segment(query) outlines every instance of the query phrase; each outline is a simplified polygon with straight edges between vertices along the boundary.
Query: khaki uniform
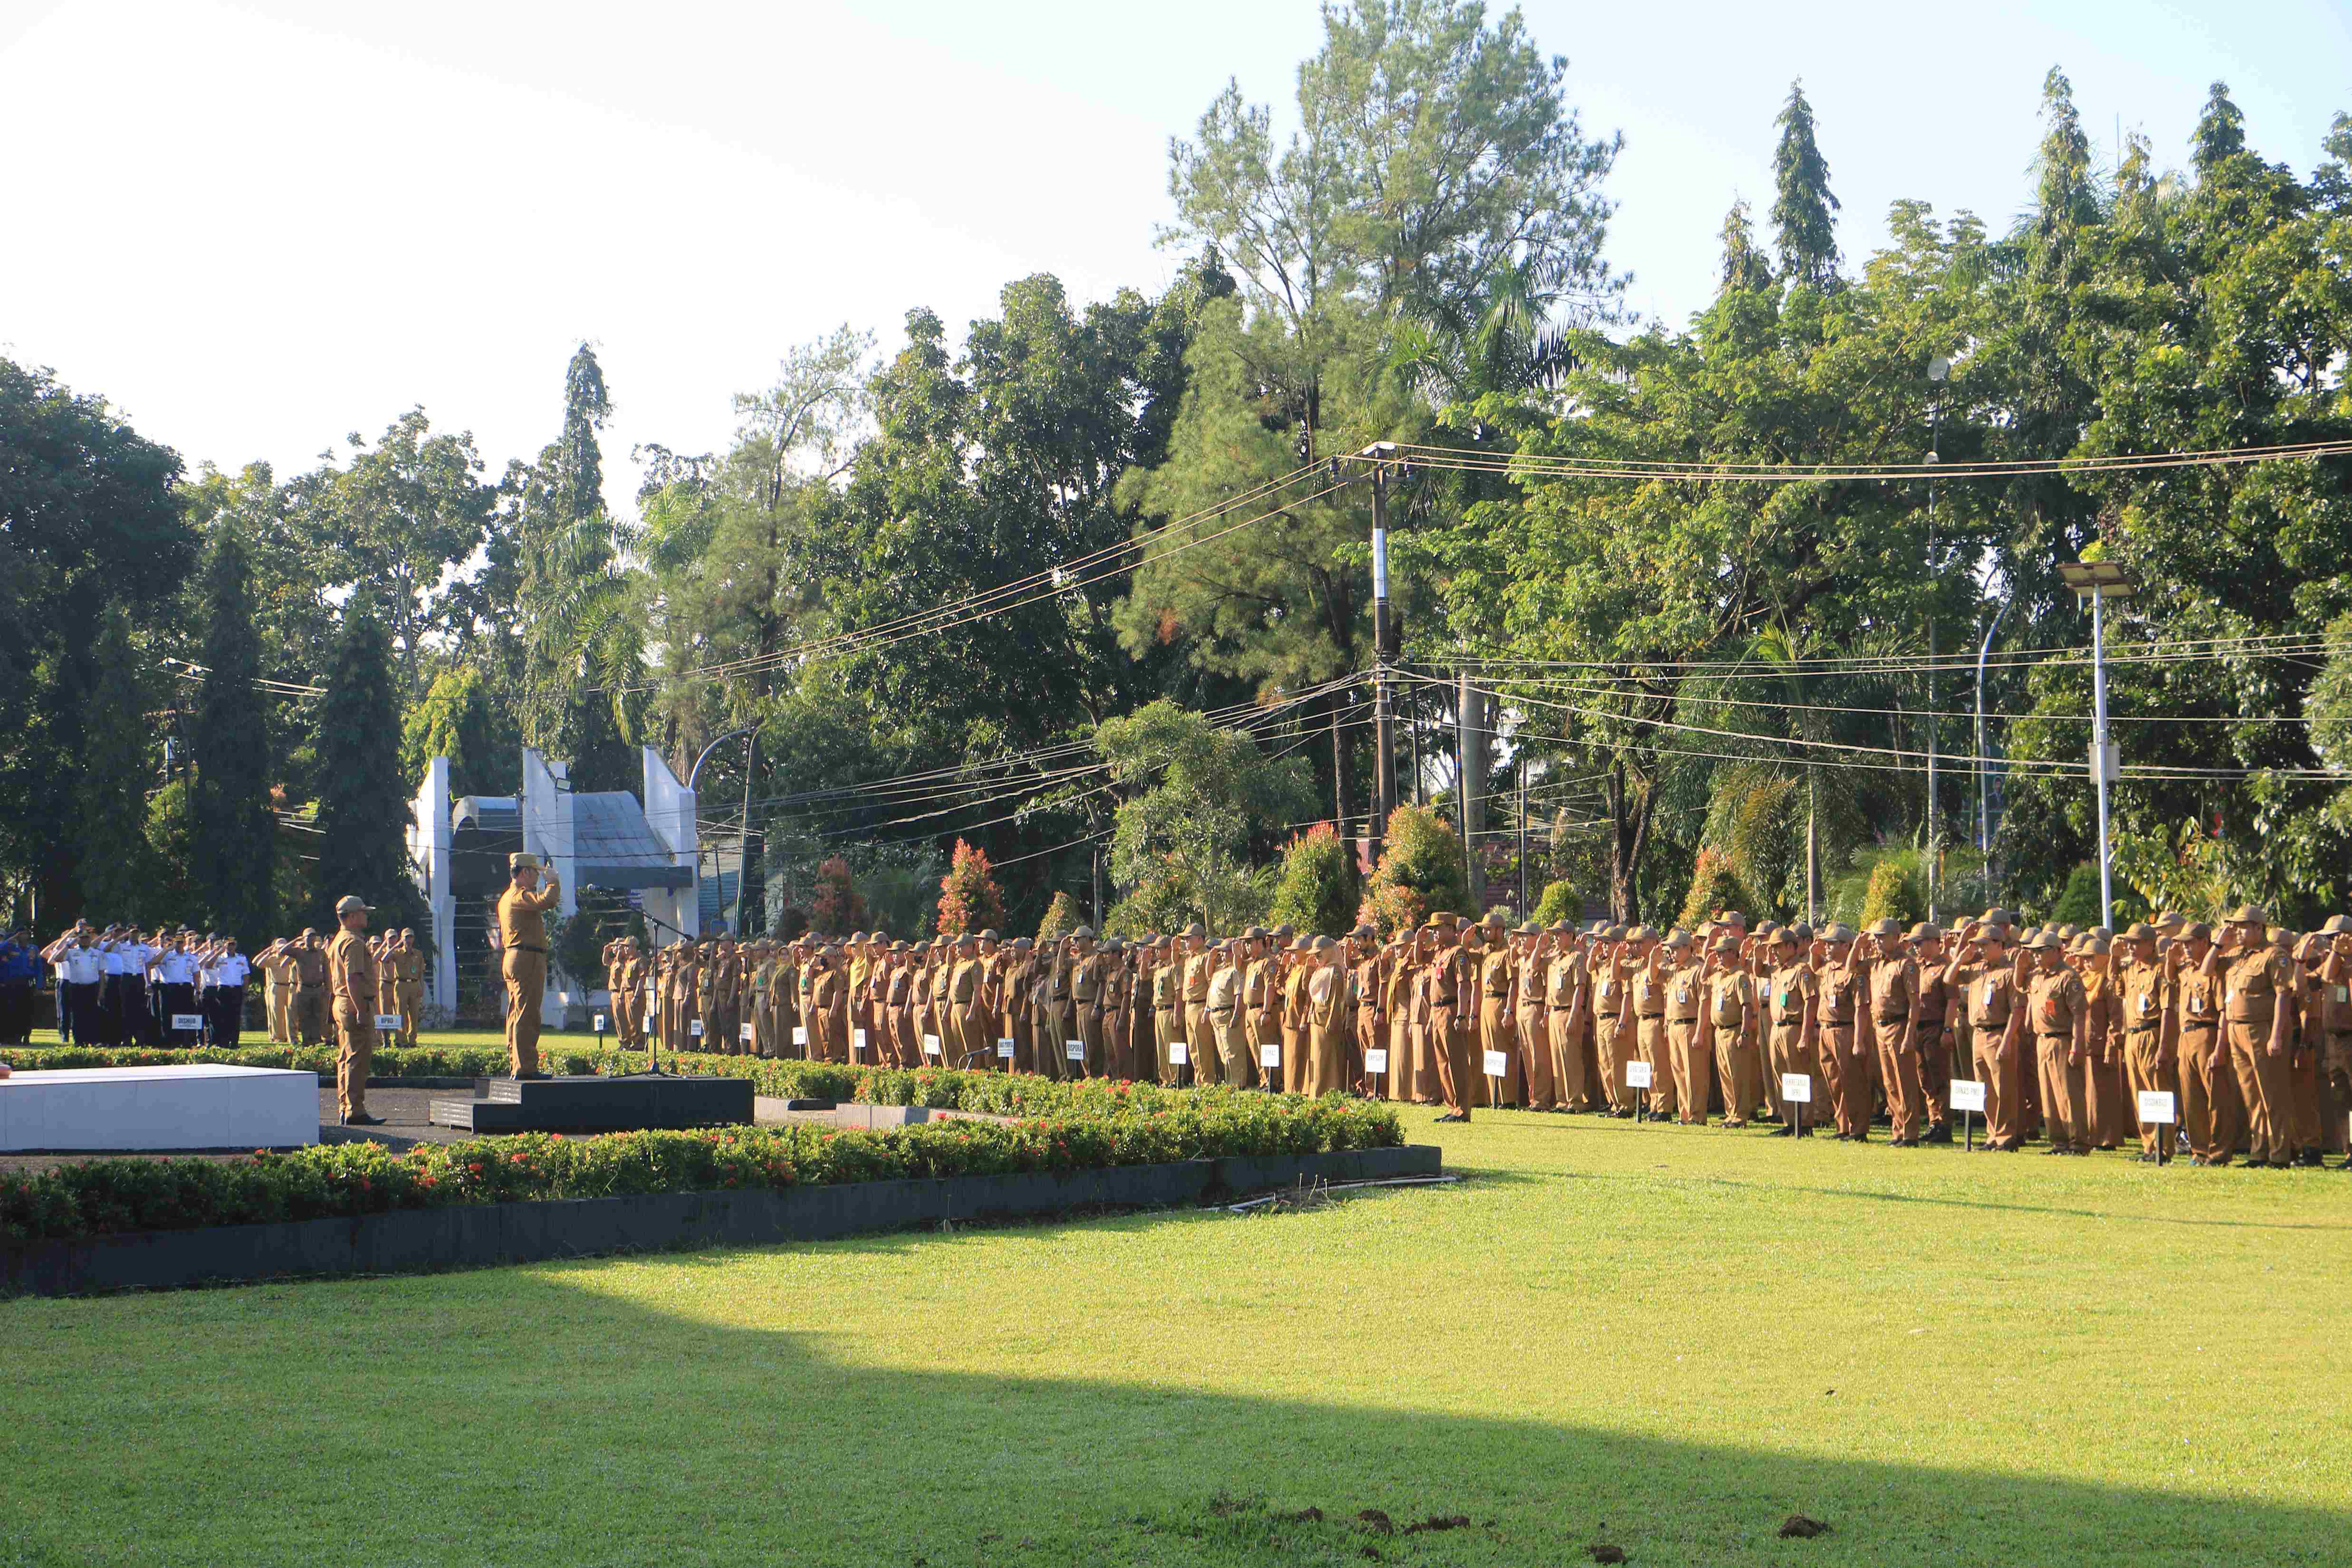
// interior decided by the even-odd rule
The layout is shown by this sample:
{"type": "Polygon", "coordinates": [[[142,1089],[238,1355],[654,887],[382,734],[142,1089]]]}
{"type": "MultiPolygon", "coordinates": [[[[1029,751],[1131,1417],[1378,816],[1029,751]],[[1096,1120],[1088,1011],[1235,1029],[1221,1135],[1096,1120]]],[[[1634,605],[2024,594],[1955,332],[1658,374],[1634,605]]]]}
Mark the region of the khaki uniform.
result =
{"type": "Polygon", "coordinates": [[[1920,1058],[1915,1045],[1919,1016],[1919,980],[1916,965],[1908,958],[1891,959],[1881,956],[1871,963],[1868,973],[1871,1030],[1880,1078],[1891,1122],[1891,1139],[1900,1142],[1916,1142],[1922,1134],[1925,1100],[1920,1076],[1920,1058]]]}
{"type": "Polygon", "coordinates": [[[291,952],[282,952],[262,960],[254,966],[263,973],[266,984],[265,998],[268,1027],[268,1038],[271,1043],[290,1044],[295,1042],[293,1004],[299,973],[291,952]]]}
{"type": "Polygon", "coordinates": [[[304,945],[291,951],[296,977],[290,1024],[301,1045],[319,1044],[330,1037],[331,1027],[329,986],[329,966],[326,948],[304,945]]]}
{"type": "Polygon", "coordinates": [[[1666,1009],[1673,972],[1662,970],[1654,973],[1645,961],[1629,967],[1628,997],[1633,1016],[1634,1052],[1651,1068],[1651,1083],[1648,1092],[1648,1113],[1654,1118],[1674,1118],[1678,1107],[1673,1060],[1666,1021],[1666,1009]]]}
{"type": "Polygon", "coordinates": [[[2210,1164],[2228,1164],[2242,1131],[2242,1115],[2236,1082],[2227,1059],[2227,1043],[2221,1033],[2224,986],[2221,975],[2189,964],[2174,975],[2173,998],[2178,1033],[2176,1070],[2179,1089],[2178,1103],[2181,1130],[2197,1159],[2210,1164]]]}
{"type": "MultiPolygon", "coordinates": [[[[2123,1072],[2135,1113],[2139,1093],[2172,1091],[2172,1085],[2162,1065],[2166,1016],[2168,1001],[2161,963],[2132,962],[2124,968],[2116,993],[2124,1041],[2123,1072]]],[[[2168,1134],[2168,1123],[2137,1122],[2142,1152],[2152,1155],[2163,1152],[2162,1141],[2168,1134]]]]}
{"type": "Polygon", "coordinates": [[[1475,1022],[1462,1012],[1474,985],[1471,958],[1459,945],[1437,951],[1423,973],[1429,1043],[1437,1070],[1440,1089],[1451,1113],[1468,1115],[1475,1068],[1471,1058],[1475,1022]]]}
{"type": "Polygon", "coordinates": [[[425,956],[421,949],[404,946],[394,952],[396,1009],[402,1019],[400,1045],[412,1048],[417,1046],[425,975],[425,956]]]}
{"type": "MultiPolygon", "coordinates": [[[[2224,970],[2228,1058],[2247,1117],[2250,1163],[2285,1167],[2294,1161],[2288,1049],[2271,1053],[2278,1008],[2293,1005],[2297,984],[2294,965],[2267,945],[2229,960],[2224,970]]],[[[2286,1032],[2289,1047],[2294,1040],[2295,1027],[2291,1020],[2286,1032]]]]}
{"type": "Polygon", "coordinates": [[[544,912],[558,906],[561,890],[550,886],[528,892],[510,884],[497,904],[503,956],[502,966],[507,990],[506,1030],[510,1072],[517,1075],[538,1072],[538,1044],[541,1028],[540,1011],[545,991],[550,946],[544,925],[544,912]]]}
{"type": "Polygon", "coordinates": [[[1825,963],[1816,973],[1819,1004],[1819,1063],[1831,1100],[1839,1136],[1851,1141],[1866,1141],[1875,1086],[1872,1059],[1858,1036],[1865,977],[1850,957],[1844,963],[1825,963]]]}
{"type": "Polygon", "coordinates": [[[1810,1079],[1811,1099],[1806,1105],[1808,1121],[1831,1106],[1826,1084],[1821,1072],[1816,1041],[1808,1037],[1806,1027],[1809,1016],[1815,1015],[1819,985],[1811,970],[1800,961],[1775,967],[1767,978],[1766,1011],[1769,1021],[1764,1068],[1770,1101],[1784,1118],[1790,1110],[1779,1090],[1783,1075],[1802,1075],[1810,1079]]]}
{"type": "Polygon", "coordinates": [[[377,1041],[373,1020],[379,978],[376,958],[364,936],[347,930],[339,931],[324,957],[332,997],[331,1013],[338,1038],[337,1084],[340,1112],[345,1120],[366,1114],[365,1092],[369,1067],[377,1041]]]}
{"type": "Polygon", "coordinates": [[[1241,1000],[1243,972],[1229,963],[1211,974],[1202,1011],[1208,1029],[1216,1035],[1217,1056],[1223,1069],[1223,1081],[1235,1087],[1249,1087],[1256,1079],[1255,1054],[1245,1038],[1247,1022],[1242,1017],[1241,1000]]]}
{"type": "Polygon", "coordinates": [[[1496,937],[1480,960],[1479,1042],[1482,1053],[1491,1051],[1502,1054],[1506,1068],[1500,1075],[1480,1075],[1498,1106],[1516,1107],[1525,1102],[1527,1087],[1523,1064],[1519,1058],[1513,996],[1517,958],[1508,949],[1505,939],[1496,937]]]}
{"type": "Polygon", "coordinates": [[[1752,977],[1741,970],[1726,969],[1709,975],[1706,980],[1707,1024],[1712,1041],[1714,1068],[1723,1098],[1726,1126],[1744,1126],[1755,1111],[1762,1094],[1758,1055],[1753,1033],[1755,990],[1752,977]]]}
{"type": "Polygon", "coordinates": [[[2091,1147],[2087,1100],[2087,1064],[2076,1055],[2077,1029],[2087,1028],[2089,1003],[2080,977],[2063,965],[2054,972],[2035,971],[2029,982],[2026,1023],[2034,1035],[2049,1139],[2052,1148],[2070,1147],[2077,1153],[2087,1154],[2091,1147]]]}
{"type": "Polygon", "coordinates": [[[1668,972],[1664,980],[1664,999],[1663,1018],[1674,1087],[1673,1094],[1682,1123],[1699,1126],[1706,1121],[1714,1089],[1712,1050],[1703,1026],[1705,980],[1699,964],[1694,961],[1668,972]]]}

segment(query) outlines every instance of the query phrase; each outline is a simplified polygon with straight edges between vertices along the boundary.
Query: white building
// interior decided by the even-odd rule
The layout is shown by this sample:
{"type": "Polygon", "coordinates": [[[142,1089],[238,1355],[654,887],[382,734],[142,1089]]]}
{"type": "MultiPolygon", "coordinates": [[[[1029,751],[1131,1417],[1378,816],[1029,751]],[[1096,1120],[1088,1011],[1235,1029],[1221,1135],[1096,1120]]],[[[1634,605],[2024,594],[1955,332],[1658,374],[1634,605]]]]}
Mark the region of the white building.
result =
{"type": "MultiPolygon", "coordinates": [[[[433,758],[419,786],[407,838],[416,881],[431,912],[435,960],[426,994],[431,1005],[455,1015],[465,993],[494,987],[488,936],[494,900],[507,884],[507,856],[519,849],[532,852],[561,878],[561,915],[576,915],[583,888],[625,894],[656,942],[700,932],[696,869],[699,847],[695,798],[652,748],[642,748],[643,795],[621,792],[574,792],[567,783],[568,764],[525,747],[520,797],[450,796],[447,759],[433,758]]],[[[602,975],[567,976],[552,969],[541,1016],[549,1027],[562,1027],[568,1014],[600,1005],[602,975]]]]}

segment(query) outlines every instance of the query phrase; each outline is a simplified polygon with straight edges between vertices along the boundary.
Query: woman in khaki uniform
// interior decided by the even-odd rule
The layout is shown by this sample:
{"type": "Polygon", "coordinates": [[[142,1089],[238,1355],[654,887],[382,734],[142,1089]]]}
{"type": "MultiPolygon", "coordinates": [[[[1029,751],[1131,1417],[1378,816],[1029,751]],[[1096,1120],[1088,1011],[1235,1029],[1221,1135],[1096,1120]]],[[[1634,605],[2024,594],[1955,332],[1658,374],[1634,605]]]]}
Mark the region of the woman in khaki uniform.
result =
{"type": "Polygon", "coordinates": [[[1347,973],[1338,942],[1328,935],[1316,937],[1311,959],[1304,971],[1307,978],[1300,992],[1304,1005],[1303,1054],[1306,1080],[1301,1092],[1314,1098],[1340,1090],[1346,1086],[1347,1040],[1353,1011],[1347,973]]]}
{"type": "Polygon", "coordinates": [[[1853,962],[1854,931],[1840,923],[1823,932],[1811,956],[1820,1005],[1819,1058],[1837,1124],[1839,1141],[1866,1142],[1874,1089],[1866,1037],[1861,1033],[1860,1020],[1865,976],[1853,962]]]}
{"type": "Polygon", "coordinates": [[[1664,992],[1663,1023],[1666,1047],[1666,1061],[1681,1125],[1705,1125],[1713,1094],[1713,1059],[1703,1025],[1705,1008],[1703,968],[1690,934],[1675,930],[1659,951],[1658,969],[1664,992]]]}
{"type": "Polygon", "coordinates": [[[2063,939],[2046,931],[2036,936],[2018,956],[2018,976],[2026,1005],[2011,1012],[2009,1033],[2021,1047],[2030,1042],[2040,1071],[2050,1142],[2048,1153],[2088,1155],[2090,1143],[2085,1101],[2089,1010],[2080,978],[2063,963],[2063,939]]]}
{"type": "Polygon", "coordinates": [[[1710,949],[1711,968],[1706,977],[1706,1028],[1716,1078],[1721,1086],[1725,1128],[1746,1127],[1761,1097],[1756,1041],[1756,1011],[1752,979],[1738,964],[1738,942],[1727,932],[1717,937],[1710,949]]]}

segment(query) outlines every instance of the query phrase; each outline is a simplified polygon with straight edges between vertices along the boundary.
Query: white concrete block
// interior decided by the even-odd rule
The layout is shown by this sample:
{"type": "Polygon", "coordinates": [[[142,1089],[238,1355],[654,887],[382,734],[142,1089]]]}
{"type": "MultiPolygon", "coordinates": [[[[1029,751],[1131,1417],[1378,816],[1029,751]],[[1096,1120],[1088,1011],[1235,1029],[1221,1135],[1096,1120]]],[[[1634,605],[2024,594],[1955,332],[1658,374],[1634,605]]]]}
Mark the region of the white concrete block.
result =
{"type": "Polygon", "coordinates": [[[280,1147],[316,1143],[319,1131],[318,1075],[312,1072],[192,1062],[171,1066],[17,1072],[0,1081],[0,1152],[36,1150],[136,1151],[280,1147]]]}

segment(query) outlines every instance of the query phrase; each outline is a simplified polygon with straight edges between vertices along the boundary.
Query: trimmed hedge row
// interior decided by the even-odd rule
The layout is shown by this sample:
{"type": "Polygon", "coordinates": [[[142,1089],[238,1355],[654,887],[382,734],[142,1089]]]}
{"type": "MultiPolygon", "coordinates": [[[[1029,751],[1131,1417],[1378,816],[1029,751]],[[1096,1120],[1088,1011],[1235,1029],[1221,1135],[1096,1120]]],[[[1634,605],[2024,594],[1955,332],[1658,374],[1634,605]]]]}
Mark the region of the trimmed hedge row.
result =
{"type": "Polygon", "coordinates": [[[586,1138],[523,1134],[394,1151],[373,1142],[339,1143],[235,1159],[94,1159],[37,1174],[0,1174],[0,1238],[21,1241],[359,1215],[404,1208],[1088,1169],[1231,1156],[1267,1156],[1398,1146],[1404,1141],[1395,1111],[1379,1103],[1258,1096],[1118,1115],[1038,1119],[1008,1123],[961,1121],[874,1131],[800,1126],[629,1132],[586,1138]]]}
{"type": "MultiPolygon", "coordinates": [[[[1192,1106],[1297,1100],[1214,1084],[1184,1089],[1167,1089],[1152,1083],[1101,1079],[1060,1081],[1032,1074],[936,1068],[906,1069],[724,1055],[664,1055],[664,1066],[697,1074],[750,1079],[762,1096],[965,1110],[1014,1116],[1111,1116],[1192,1106]]],[[[11,1053],[9,1059],[26,1071],[207,1062],[310,1070],[331,1079],[336,1068],[331,1048],[278,1046],[226,1051],[174,1052],[74,1047],[37,1047],[11,1053]]],[[[508,1058],[499,1047],[379,1048],[371,1059],[373,1072],[381,1077],[465,1077],[503,1075],[508,1058]]],[[[548,1071],[570,1074],[645,1071],[645,1054],[561,1048],[547,1054],[548,1071]]]]}

